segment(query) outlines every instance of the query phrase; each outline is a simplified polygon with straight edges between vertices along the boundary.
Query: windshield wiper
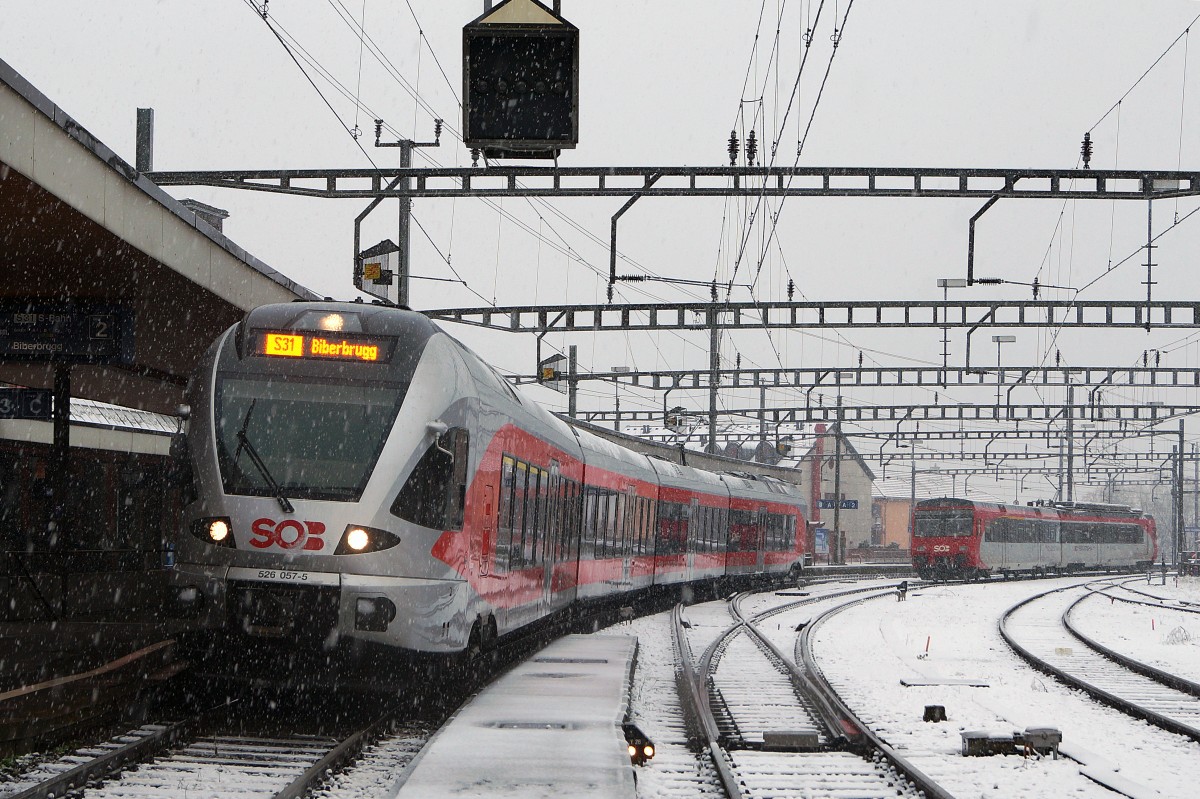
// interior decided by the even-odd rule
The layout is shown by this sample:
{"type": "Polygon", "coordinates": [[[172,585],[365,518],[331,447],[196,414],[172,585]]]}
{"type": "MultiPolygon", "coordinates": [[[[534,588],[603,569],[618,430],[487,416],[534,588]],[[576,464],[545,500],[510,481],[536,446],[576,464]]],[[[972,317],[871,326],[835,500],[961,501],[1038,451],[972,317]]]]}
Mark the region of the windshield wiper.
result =
{"type": "Polygon", "coordinates": [[[234,456],[234,464],[236,465],[244,448],[251,461],[270,488],[273,494],[278,501],[283,511],[290,514],[294,512],[294,507],[278,482],[274,479],[265,463],[250,441],[246,433],[251,416],[257,401],[255,398],[251,403],[244,418],[243,425],[236,435],[238,443],[234,456]]]}

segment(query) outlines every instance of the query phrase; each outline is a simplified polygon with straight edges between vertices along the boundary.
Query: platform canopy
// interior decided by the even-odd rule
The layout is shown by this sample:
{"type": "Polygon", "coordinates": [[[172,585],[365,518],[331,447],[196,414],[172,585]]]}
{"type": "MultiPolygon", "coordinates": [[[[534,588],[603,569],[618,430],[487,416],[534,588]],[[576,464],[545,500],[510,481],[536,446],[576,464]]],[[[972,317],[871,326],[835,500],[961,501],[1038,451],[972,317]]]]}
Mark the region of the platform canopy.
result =
{"type": "MultiPolygon", "coordinates": [[[[7,65],[0,60],[0,306],[13,302],[113,304],[129,308],[134,318],[134,353],[131,365],[74,365],[70,373],[74,396],[170,414],[180,402],[188,374],[213,339],[250,309],[266,303],[316,298],[315,294],[254,258],[126,163],[7,65]]],[[[0,362],[0,381],[44,389],[53,386],[54,365],[4,360],[0,362]]]]}

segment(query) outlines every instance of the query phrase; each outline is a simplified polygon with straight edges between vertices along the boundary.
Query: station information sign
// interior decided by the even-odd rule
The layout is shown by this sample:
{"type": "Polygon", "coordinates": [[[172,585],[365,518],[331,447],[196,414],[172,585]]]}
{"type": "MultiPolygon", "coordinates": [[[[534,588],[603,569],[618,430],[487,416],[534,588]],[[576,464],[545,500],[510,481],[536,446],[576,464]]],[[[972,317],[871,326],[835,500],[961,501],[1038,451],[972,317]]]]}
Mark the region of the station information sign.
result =
{"type": "Polygon", "coordinates": [[[859,501],[856,499],[842,499],[839,505],[836,500],[830,498],[828,499],[818,499],[817,506],[820,509],[834,509],[839,508],[843,510],[857,510],[859,507],[859,501]]]}
{"type": "Polygon", "coordinates": [[[9,301],[0,304],[0,359],[68,363],[115,364],[134,364],[134,314],[130,308],[110,304],[69,302],[9,301]]]}
{"type": "Polygon", "coordinates": [[[254,352],[261,356],[316,360],[353,361],[369,363],[386,363],[390,361],[395,342],[394,338],[382,336],[345,335],[334,333],[303,331],[258,331],[254,352]]]}
{"type": "Polygon", "coordinates": [[[52,416],[52,392],[45,389],[13,388],[0,388],[0,419],[23,419],[50,420],[52,416]]]}

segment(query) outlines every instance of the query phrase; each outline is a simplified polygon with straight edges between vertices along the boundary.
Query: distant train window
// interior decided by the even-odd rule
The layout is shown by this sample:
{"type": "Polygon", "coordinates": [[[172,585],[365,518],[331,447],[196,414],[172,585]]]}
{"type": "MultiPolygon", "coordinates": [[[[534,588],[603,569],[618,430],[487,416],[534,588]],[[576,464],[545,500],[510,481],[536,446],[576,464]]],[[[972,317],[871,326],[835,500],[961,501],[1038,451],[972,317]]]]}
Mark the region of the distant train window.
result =
{"type": "Polygon", "coordinates": [[[971,535],[974,516],[972,510],[929,510],[920,509],[914,514],[913,525],[913,537],[965,537],[971,535]]]}
{"type": "Polygon", "coordinates": [[[672,555],[684,553],[688,534],[687,508],[683,504],[674,502],[659,502],[658,513],[658,535],[656,547],[656,555],[672,555]]]}
{"type": "Polygon", "coordinates": [[[425,451],[390,508],[393,514],[411,523],[436,529],[462,529],[469,449],[469,434],[464,428],[454,428],[441,436],[425,451]]]}

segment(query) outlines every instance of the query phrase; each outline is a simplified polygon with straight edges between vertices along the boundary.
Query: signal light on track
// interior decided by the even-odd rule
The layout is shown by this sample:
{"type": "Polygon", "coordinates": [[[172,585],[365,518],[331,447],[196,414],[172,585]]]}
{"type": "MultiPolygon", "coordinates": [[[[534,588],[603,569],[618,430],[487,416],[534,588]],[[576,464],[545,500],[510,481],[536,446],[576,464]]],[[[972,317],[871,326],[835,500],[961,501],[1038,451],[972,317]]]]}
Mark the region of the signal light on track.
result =
{"type": "Polygon", "coordinates": [[[638,766],[643,765],[655,756],[655,747],[645,734],[634,723],[626,723],[621,726],[627,742],[627,751],[633,765],[638,766]]]}

